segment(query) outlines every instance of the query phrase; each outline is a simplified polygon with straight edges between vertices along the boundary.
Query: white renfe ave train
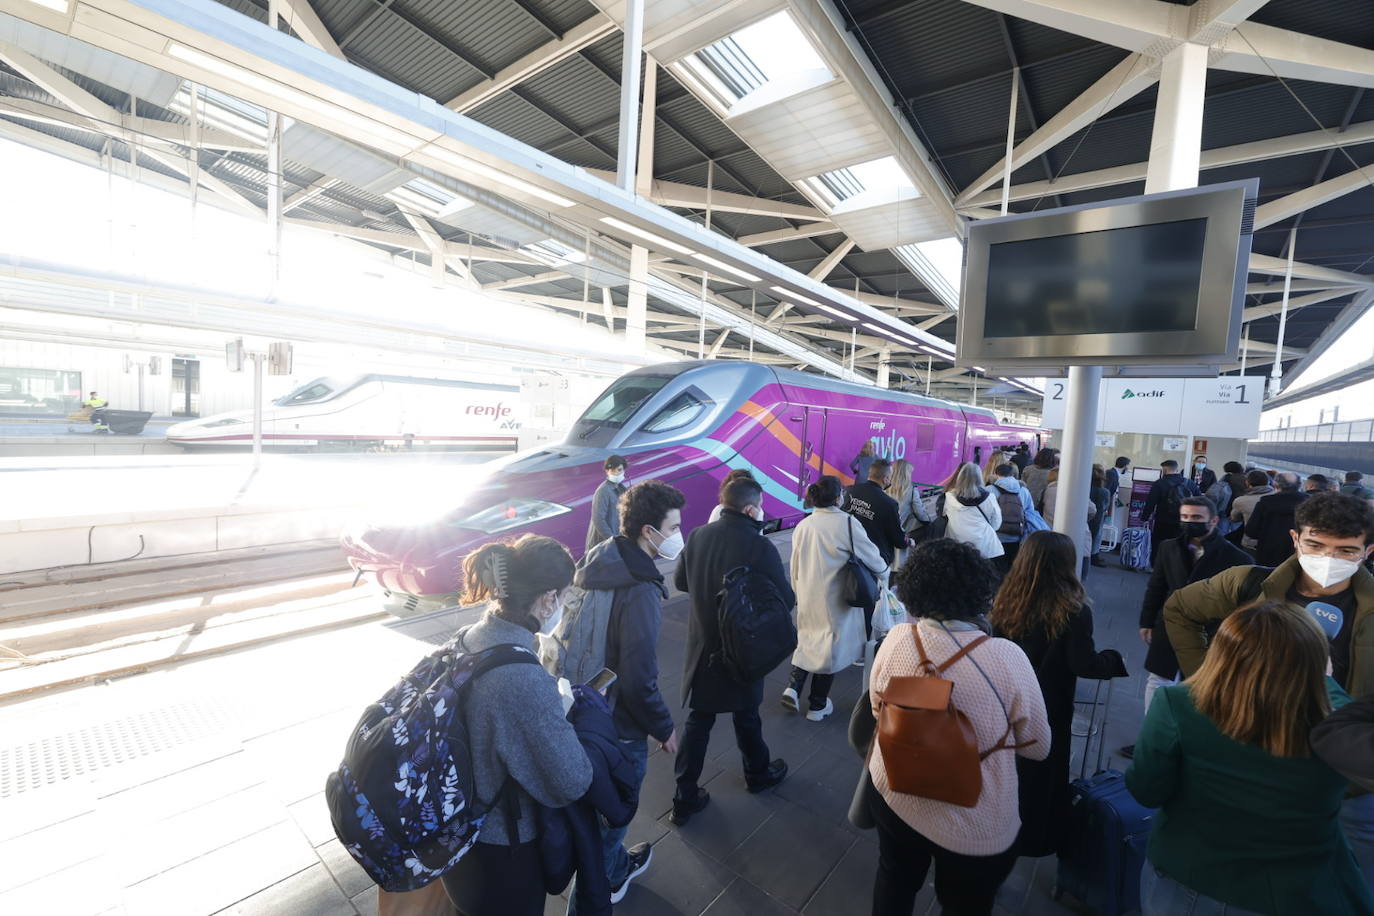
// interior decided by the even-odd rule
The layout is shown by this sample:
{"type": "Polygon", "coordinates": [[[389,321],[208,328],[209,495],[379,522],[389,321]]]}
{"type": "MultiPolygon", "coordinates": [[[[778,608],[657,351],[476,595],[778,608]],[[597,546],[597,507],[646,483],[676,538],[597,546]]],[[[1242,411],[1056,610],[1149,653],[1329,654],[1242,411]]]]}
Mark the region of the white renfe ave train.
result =
{"type": "MultiPolygon", "coordinates": [[[[322,448],[333,449],[366,449],[383,445],[515,451],[522,418],[519,386],[376,374],[341,378],[323,377],[310,381],[263,408],[263,448],[284,449],[322,448]]],[[[167,441],[185,448],[251,447],[253,436],[252,410],[241,410],[175,424],[167,430],[167,441]]]]}

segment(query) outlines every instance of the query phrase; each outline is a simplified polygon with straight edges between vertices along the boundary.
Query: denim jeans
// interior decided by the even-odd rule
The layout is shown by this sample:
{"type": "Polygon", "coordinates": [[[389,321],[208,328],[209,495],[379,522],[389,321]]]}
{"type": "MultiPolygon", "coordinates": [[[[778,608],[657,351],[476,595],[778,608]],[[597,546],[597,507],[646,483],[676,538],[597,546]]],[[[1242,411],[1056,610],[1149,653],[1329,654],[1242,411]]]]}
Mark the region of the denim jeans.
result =
{"type": "MultiPolygon", "coordinates": [[[[628,826],[617,828],[610,827],[603,820],[600,824],[603,846],[603,856],[607,874],[612,890],[619,888],[625,881],[630,871],[629,855],[624,845],[624,840],[628,832],[628,826]]],[[[620,744],[634,765],[635,792],[637,796],[646,777],[648,750],[647,741],[642,739],[621,740],[620,744]]],[[[575,879],[569,890],[567,916],[577,916],[575,879]]]]}
{"type": "Polygon", "coordinates": [[[1340,816],[1342,828],[1354,854],[1362,874],[1370,887],[1374,889],[1374,793],[1346,799],[1343,803],[1340,816]]]}
{"type": "Polygon", "coordinates": [[[1246,910],[1206,896],[1179,883],[1160,872],[1148,860],[1143,867],[1141,881],[1141,906],[1142,916],[1260,916],[1254,911],[1246,910]]]}

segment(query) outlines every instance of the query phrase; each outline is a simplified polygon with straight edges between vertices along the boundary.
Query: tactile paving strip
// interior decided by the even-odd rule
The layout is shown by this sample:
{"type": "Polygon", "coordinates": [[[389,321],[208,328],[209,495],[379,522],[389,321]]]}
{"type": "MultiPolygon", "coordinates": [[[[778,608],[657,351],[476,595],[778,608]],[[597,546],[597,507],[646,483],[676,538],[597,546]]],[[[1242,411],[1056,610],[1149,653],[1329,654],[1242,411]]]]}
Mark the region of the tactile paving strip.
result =
{"type": "Polygon", "coordinates": [[[27,743],[0,747],[0,800],[213,736],[232,725],[228,711],[217,702],[167,706],[104,722],[94,724],[62,734],[27,743]]]}

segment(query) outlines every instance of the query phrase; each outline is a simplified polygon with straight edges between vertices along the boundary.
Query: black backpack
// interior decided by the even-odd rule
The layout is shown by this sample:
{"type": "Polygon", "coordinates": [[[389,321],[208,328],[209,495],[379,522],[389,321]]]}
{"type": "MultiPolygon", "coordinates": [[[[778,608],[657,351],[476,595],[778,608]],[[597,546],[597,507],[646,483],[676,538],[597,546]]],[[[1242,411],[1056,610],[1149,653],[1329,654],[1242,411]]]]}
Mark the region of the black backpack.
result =
{"type": "Polygon", "coordinates": [[[790,608],[771,579],[743,565],[727,572],[723,579],[723,586],[717,597],[717,619],[720,642],[719,662],[726,672],[740,684],[750,684],[766,676],[794,652],[797,646],[797,633],[790,608]]]}
{"type": "Polygon", "coordinates": [[[1166,491],[1164,502],[1172,518],[1176,519],[1178,513],[1182,506],[1183,499],[1193,496],[1201,495],[1197,485],[1187,478],[1183,478],[1180,482],[1176,483],[1166,491]]]}

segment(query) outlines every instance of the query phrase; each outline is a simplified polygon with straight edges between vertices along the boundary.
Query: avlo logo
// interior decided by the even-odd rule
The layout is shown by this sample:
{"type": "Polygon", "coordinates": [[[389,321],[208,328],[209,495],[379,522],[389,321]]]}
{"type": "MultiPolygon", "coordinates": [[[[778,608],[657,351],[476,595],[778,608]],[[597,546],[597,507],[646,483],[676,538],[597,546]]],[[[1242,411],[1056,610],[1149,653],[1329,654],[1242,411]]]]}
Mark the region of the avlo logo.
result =
{"type": "Polygon", "coordinates": [[[1162,398],[1166,396],[1165,392],[1157,389],[1148,391],[1133,391],[1128,388],[1122,393],[1121,400],[1136,398],[1162,398]]]}

